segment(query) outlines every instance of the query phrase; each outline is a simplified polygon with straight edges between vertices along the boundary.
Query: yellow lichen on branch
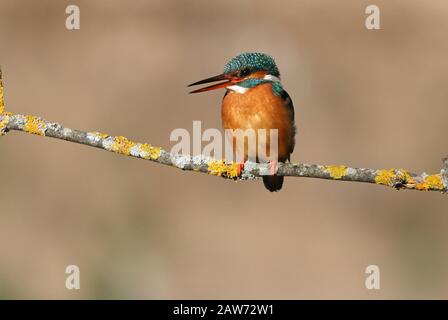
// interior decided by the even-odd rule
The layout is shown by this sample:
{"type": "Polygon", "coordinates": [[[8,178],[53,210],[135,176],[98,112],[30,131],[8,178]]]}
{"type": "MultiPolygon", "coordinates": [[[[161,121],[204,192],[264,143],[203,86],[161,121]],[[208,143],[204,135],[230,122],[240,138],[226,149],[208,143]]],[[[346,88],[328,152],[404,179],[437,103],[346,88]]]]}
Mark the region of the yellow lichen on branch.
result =
{"type": "Polygon", "coordinates": [[[436,190],[444,190],[442,179],[440,174],[435,174],[433,175],[429,175],[425,177],[423,182],[421,183],[416,184],[415,188],[418,190],[422,190],[426,191],[431,189],[436,190]]]}
{"type": "Polygon", "coordinates": [[[415,184],[415,182],[408,170],[403,169],[399,169],[397,175],[400,181],[401,181],[405,184],[415,184]]]}
{"type": "Polygon", "coordinates": [[[161,148],[155,147],[148,143],[139,143],[131,140],[123,136],[119,136],[113,137],[107,134],[102,133],[98,132],[89,132],[87,135],[90,140],[97,141],[102,141],[102,144],[105,149],[116,153],[128,156],[134,156],[149,160],[157,160],[161,153],[161,148]]]}
{"type": "Polygon", "coordinates": [[[393,169],[389,169],[387,170],[380,170],[375,178],[375,182],[378,184],[390,186],[392,185],[394,180],[395,174],[395,170],[393,169]]]}
{"type": "Polygon", "coordinates": [[[43,136],[45,135],[45,131],[47,127],[45,122],[41,119],[38,117],[27,115],[25,118],[25,123],[24,130],[27,132],[34,134],[43,136]]]}
{"type": "Polygon", "coordinates": [[[416,180],[411,175],[407,170],[401,169],[398,170],[394,169],[388,169],[386,170],[379,170],[377,175],[375,178],[375,182],[378,184],[390,186],[399,188],[405,185],[413,189],[423,191],[436,190],[445,191],[442,179],[441,174],[433,174],[431,175],[423,174],[422,177],[416,180]]]}
{"type": "Polygon", "coordinates": [[[131,149],[135,144],[136,143],[130,140],[129,140],[125,137],[121,136],[117,136],[116,138],[115,136],[114,142],[111,147],[111,151],[121,154],[125,155],[129,155],[131,149]]]}
{"type": "Polygon", "coordinates": [[[221,160],[217,160],[219,161],[211,161],[208,165],[208,171],[211,175],[228,177],[229,178],[235,178],[239,176],[241,172],[241,165],[238,163],[233,162],[229,164],[225,163],[225,161],[221,160]]]}
{"type": "Polygon", "coordinates": [[[146,159],[150,159],[155,160],[159,157],[161,152],[160,148],[151,146],[151,144],[147,143],[145,143],[140,146],[142,157],[146,159]]]}
{"type": "Polygon", "coordinates": [[[332,178],[336,179],[340,179],[344,176],[346,175],[346,171],[347,167],[344,165],[337,166],[331,165],[327,166],[325,166],[325,168],[329,173],[332,178]]]}

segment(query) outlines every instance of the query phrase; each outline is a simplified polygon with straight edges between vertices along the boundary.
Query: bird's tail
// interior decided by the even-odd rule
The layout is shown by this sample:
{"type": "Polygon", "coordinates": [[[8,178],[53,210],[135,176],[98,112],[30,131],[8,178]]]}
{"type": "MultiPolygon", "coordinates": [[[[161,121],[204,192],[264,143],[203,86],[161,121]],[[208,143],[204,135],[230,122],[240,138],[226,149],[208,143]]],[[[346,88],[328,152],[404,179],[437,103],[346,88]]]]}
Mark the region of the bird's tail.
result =
{"type": "Polygon", "coordinates": [[[263,181],[265,188],[272,192],[278,191],[282,188],[284,177],[285,176],[276,176],[273,175],[269,176],[263,176],[263,181]]]}

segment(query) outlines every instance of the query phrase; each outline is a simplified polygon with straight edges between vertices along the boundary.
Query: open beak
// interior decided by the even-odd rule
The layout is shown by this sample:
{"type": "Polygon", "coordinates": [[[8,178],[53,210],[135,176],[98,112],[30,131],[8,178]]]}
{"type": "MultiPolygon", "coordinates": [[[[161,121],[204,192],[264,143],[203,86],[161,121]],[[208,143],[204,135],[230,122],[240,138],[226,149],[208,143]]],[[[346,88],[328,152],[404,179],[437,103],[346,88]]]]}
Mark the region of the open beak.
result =
{"type": "Polygon", "coordinates": [[[219,81],[225,80],[225,81],[192,91],[189,93],[198,93],[226,87],[230,84],[237,83],[236,79],[227,74],[222,74],[215,76],[195,82],[187,86],[189,87],[202,84],[219,81]]]}

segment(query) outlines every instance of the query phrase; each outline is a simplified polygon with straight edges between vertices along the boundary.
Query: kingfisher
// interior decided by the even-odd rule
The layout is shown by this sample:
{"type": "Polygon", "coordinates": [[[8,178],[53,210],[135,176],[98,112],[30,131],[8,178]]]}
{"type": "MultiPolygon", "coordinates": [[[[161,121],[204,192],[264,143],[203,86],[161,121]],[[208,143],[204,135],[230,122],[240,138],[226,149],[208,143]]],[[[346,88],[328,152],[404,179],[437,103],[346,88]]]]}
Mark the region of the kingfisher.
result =
{"type": "MultiPolygon", "coordinates": [[[[198,93],[221,88],[227,89],[222,101],[221,115],[223,128],[234,130],[239,129],[244,130],[251,129],[257,131],[263,129],[267,138],[257,142],[258,147],[256,162],[268,162],[275,167],[277,160],[281,162],[290,161],[290,156],[294,149],[296,128],[294,118],[294,109],[292,101],[288,93],[283,89],[278,68],[273,58],[267,54],[255,52],[239,54],[226,63],[222,74],[192,83],[189,87],[213,82],[222,81],[193,91],[189,93],[198,93]],[[270,150],[271,139],[270,135],[271,129],[277,129],[277,159],[269,162],[266,157],[260,157],[260,146],[266,150],[270,150]]],[[[264,185],[271,192],[277,191],[282,188],[284,177],[275,175],[273,170],[271,175],[262,176],[264,185]]],[[[244,161],[248,160],[249,152],[246,144],[244,150],[244,161]]]]}

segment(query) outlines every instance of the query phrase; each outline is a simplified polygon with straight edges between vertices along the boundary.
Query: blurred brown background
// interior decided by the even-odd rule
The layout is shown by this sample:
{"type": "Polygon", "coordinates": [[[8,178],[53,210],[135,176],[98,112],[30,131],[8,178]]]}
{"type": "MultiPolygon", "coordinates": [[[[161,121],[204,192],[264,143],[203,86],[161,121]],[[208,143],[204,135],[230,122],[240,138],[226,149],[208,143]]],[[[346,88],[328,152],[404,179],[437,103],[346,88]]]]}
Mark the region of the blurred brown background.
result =
{"type": "MultiPolygon", "coordinates": [[[[0,139],[0,296],[4,298],[343,298],[448,298],[448,198],[441,194],[392,190],[374,185],[288,178],[281,193],[269,194],[260,181],[240,183],[174,169],[62,141],[13,132],[0,139]],[[365,288],[365,267],[374,263],[381,269],[381,290],[370,291],[365,288]],[[75,264],[81,268],[81,291],[65,289],[65,266],[75,264]]],[[[0,63],[3,69],[7,109],[12,112],[37,115],[80,130],[108,132],[170,148],[169,133],[176,128],[191,129],[193,120],[203,120],[203,128],[220,127],[220,102],[224,91],[188,96],[186,84],[219,73],[228,59],[244,51],[263,51],[275,57],[283,77],[283,83],[295,103],[298,131],[293,161],[378,168],[403,167],[413,171],[439,172],[442,158],[448,151],[446,132],[448,93],[448,3],[444,1],[373,1],[381,9],[381,31],[369,31],[364,27],[365,9],[372,1],[105,1],[0,1],[0,63]],[[65,7],[71,3],[81,6],[81,31],[68,31],[65,27],[65,7]]]]}

